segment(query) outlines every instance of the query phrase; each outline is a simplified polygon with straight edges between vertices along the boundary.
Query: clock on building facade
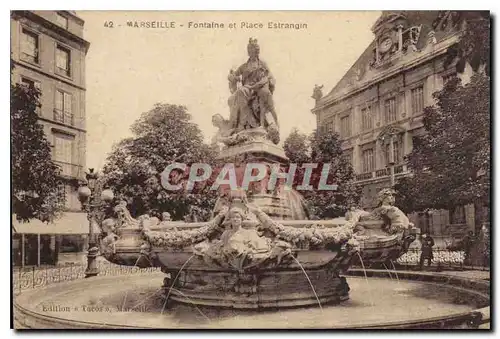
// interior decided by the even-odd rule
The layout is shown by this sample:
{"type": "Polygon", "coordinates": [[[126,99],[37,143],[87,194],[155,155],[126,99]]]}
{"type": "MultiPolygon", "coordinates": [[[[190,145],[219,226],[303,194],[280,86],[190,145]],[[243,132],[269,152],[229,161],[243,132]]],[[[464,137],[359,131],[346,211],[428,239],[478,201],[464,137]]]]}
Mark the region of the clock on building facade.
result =
{"type": "Polygon", "coordinates": [[[383,39],[379,45],[379,50],[381,53],[385,53],[389,51],[391,48],[393,44],[393,40],[389,37],[387,37],[383,39]]]}

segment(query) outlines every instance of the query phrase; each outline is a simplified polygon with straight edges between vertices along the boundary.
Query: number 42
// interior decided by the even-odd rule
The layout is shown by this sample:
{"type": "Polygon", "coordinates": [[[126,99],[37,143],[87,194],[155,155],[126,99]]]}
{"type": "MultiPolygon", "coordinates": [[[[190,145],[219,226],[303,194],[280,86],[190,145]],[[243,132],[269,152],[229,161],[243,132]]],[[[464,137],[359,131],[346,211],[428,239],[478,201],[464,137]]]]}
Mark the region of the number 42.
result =
{"type": "Polygon", "coordinates": [[[105,21],[104,23],[104,27],[113,28],[114,26],[114,25],[113,21],[105,21]]]}

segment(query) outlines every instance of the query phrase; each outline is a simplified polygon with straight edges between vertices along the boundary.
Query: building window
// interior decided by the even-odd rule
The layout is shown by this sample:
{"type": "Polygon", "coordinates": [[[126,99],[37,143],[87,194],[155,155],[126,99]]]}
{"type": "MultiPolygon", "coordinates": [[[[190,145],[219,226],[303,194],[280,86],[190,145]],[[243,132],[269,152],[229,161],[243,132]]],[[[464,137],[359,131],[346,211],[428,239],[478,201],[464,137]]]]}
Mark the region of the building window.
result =
{"type": "Polygon", "coordinates": [[[396,100],[395,98],[391,98],[387,100],[386,100],[384,104],[384,114],[385,122],[388,123],[395,121],[396,121],[397,117],[397,109],[396,100]]]}
{"type": "Polygon", "coordinates": [[[325,130],[325,132],[329,133],[333,133],[334,131],[334,118],[329,118],[327,119],[326,119],[324,124],[325,130]]]}
{"type": "Polygon", "coordinates": [[[373,148],[369,149],[363,150],[362,155],[362,167],[363,173],[370,172],[371,172],[375,169],[374,152],[373,148]]]}
{"type": "Polygon", "coordinates": [[[66,29],[68,29],[68,19],[64,16],[58,13],[56,15],[56,20],[58,24],[62,27],[66,29]]]}
{"type": "MultiPolygon", "coordinates": [[[[61,208],[65,208],[66,210],[77,209],[79,205],[78,199],[74,199],[78,196],[74,192],[75,189],[70,185],[62,184],[58,187],[57,198],[57,202],[61,208]]],[[[67,175],[72,175],[75,173],[65,172],[65,168],[71,168],[71,166],[62,163],[58,163],[62,170],[62,174],[67,175]]]]}
{"type": "Polygon", "coordinates": [[[32,80],[26,78],[22,78],[21,81],[21,83],[29,88],[35,88],[35,82],[32,80]]]}
{"type": "Polygon", "coordinates": [[[41,90],[41,86],[40,82],[32,80],[28,78],[22,77],[21,80],[21,84],[25,85],[30,88],[34,88],[38,90],[41,90]]]}
{"type": "Polygon", "coordinates": [[[62,75],[69,76],[71,75],[70,71],[71,65],[70,54],[70,50],[66,48],[59,45],[57,45],[56,48],[56,73],[62,75]]]}
{"type": "Polygon", "coordinates": [[[412,111],[414,114],[418,114],[423,112],[424,106],[424,102],[423,87],[421,86],[411,90],[411,99],[412,111]]]}
{"type": "Polygon", "coordinates": [[[449,211],[450,224],[464,224],[466,223],[466,219],[465,210],[464,206],[458,206],[454,208],[455,209],[449,211]]]}
{"type": "Polygon", "coordinates": [[[33,63],[39,63],[39,39],[37,34],[23,28],[22,30],[21,53],[21,59],[28,62],[33,63]]]}
{"type": "Polygon", "coordinates": [[[342,153],[342,158],[347,162],[352,165],[353,165],[353,151],[354,150],[350,149],[345,151],[342,153]]]}
{"type": "Polygon", "coordinates": [[[340,134],[342,138],[346,138],[351,136],[351,124],[350,115],[348,115],[343,117],[342,117],[340,121],[340,134]]]}
{"type": "Polygon", "coordinates": [[[66,203],[66,185],[62,184],[58,186],[57,197],[57,204],[62,207],[65,207],[66,203]]]}
{"type": "MultiPolygon", "coordinates": [[[[401,138],[396,138],[393,142],[393,159],[395,164],[399,164],[402,163],[403,159],[403,146],[401,138]]],[[[390,143],[388,143],[384,145],[384,155],[385,165],[388,166],[390,165],[390,143]]]]}
{"type": "Polygon", "coordinates": [[[365,106],[367,107],[361,109],[362,123],[362,129],[365,130],[369,130],[373,128],[373,117],[371,109],[371,106],[365,106]]]}
{"type": "Polygon", "coordinates": [[[72,159],[74,138],[73,136],[61,133],[53,133],[54,140],[53,157],[56,162],[61,166],[61,174],[72,176],[71,168],[72,170],[72,159]]]}
{"type": "Polygon", "coordinates": [[[71,95],[60,90],[56,90],[56,95],[54,115],[54,119],[55,121],[70,125],[73,125],[74,122],[72,110],[72,99],[71,95]]]}

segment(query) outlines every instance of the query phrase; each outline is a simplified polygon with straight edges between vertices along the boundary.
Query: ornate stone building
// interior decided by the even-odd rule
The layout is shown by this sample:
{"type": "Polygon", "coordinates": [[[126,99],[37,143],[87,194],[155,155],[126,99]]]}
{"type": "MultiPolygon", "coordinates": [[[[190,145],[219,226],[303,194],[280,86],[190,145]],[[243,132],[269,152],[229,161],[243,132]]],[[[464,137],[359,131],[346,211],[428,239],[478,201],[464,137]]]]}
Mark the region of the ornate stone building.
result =
{"type": "MultiPolygon", "coordinates": [[[[454,65],[444,69],[443,63],[447,49],[458,40],[459,28],[452,24],[454,12],[419,11],[395,12],[391,11],[382,14],[372,27],[374,39],[365,51],[332,90],[324,96],[318,93],[319,86],[315,87],[314,96],[316,103],[312,111],[316,115],[318,130],[338,132],[343,140],[344,155],[350,159],[357,174],[356,179],[363,187],[362,208],[373,208],[374,195],[382,188],[390,186],[398,178],[410,174],[404,162],[404,156],[411,151],[414,138],[425,133],[422,120],[424,107],[434,104],[433,94],[456,72],[454,65]]],[[[474,220],[472,207],[459,207],[455,212],[439,211],[429,214],[414,214],[411,219],[422,229],[436,235],[453,236],[449,224],[460,224],[462,228],[473,229],[474,220]]],[[[465,73],[459,75],[464,82],[465,73]]]]}
{"type": "Polygon", "coordinates": [[[15,265],[44,265],[64,261],[65,257],[76,257],[77,253],[82,251],[83,241],[88,231],[88,222],[84,213],[71,213],[82,210],[77,194],[80,179],[84,179],[86,160],[85,93],[85,64],[86,56],[90,43],[83,38],[84,21],[73,11],[12,11],[11,16],[11,56],[14,66],[12,77],[13,82],[22,83],[39,88],[41,92],[40,100],[39,121],[43,126],[45,134],[51,144],[53,160],[60,166],[65,184],[60,188],[67,212],[52,224],[46,224],[34,219],[29,223],[19,223],[13,218],[13,255],[15,265]]]}

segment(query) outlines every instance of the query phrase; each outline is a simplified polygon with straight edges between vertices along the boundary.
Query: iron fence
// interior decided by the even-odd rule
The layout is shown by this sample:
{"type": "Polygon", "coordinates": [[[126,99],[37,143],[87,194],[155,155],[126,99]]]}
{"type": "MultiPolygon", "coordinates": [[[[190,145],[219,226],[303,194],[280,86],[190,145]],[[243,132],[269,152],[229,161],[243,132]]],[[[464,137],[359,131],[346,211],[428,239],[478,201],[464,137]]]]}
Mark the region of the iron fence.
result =
{"type": "MultiPolygon", "coordinates": [[[[18,294],[26,290],[30,290],[43,287],[51,284],[80,279],[84,279],[85,275],[86,265],[83,264],[79,265],[73,265],[57,267],[36,267],[14,268],[12,274],[13,289],[14,293],[18,294]]],[[[99,272],[99,276],[113,276],[148,273],[156,272],[160,272],[160,268],[153,267],[151,268],[142,268],[118,265],[107,262],[98,262],[99,272]]]]}

